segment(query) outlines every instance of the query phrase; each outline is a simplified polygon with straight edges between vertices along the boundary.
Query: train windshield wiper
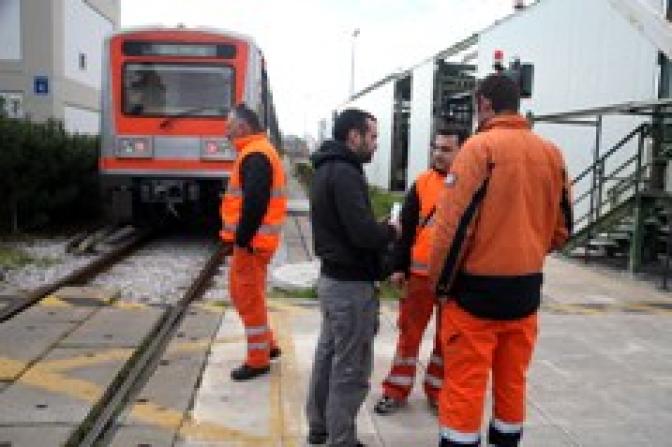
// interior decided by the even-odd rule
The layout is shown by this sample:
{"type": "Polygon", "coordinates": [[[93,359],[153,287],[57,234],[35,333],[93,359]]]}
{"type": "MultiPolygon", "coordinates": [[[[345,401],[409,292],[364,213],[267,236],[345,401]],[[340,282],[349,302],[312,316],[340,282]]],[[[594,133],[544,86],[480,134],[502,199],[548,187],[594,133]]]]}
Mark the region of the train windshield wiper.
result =
{"type": "Polygon", "coordinates": [[[217,111],[220,115],[224,117],[228,114],[228,109],[224,107],[202,106],[187,109],[177,114],[169,116],[162,120],[159,126],[161,128],[165,128],[172,122],[177,119],[188,117],[201,116],[197,113],[206,110],[213,109],[217,111]]]}

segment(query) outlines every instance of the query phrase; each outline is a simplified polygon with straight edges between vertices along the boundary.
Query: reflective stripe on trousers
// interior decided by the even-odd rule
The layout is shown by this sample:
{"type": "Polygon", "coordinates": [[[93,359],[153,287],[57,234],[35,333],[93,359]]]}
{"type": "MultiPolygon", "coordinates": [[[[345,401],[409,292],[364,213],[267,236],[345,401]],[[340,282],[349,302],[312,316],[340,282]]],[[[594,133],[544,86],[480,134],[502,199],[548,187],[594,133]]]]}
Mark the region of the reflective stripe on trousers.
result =
{"type": "Polygon", "coordinates": [[[396,356],[393,360],[393,365],[402,366],[415,366],[417,363],[417,358],[415,357],[402,357],[396,356]]]}
{"type": "MultiPolygon", "coordinates": [[[[243,197],[243,193],[242,188],[236,187],[231,187],[227,189],[225,195],[233,197],[243,197]]],[[[272,188],[271,191],[271,198],[286,198],[286,188],[272,188]]]]}
{"type": "Polygon", "coordinates": [[[408,387],[412,386],[414,378],[409,376],[394,375],[390,375],[384,380],[387,382],[404,387],[408,387]]]}
{"type": "Polygon", "coordinates": [[[440,427],[440,434],[441,438],[457,443],[470,445],[475,444],[480,442],[480,432],[468,433],[462,432],[445,427],[440,427]]]}
{"type": "Polygon", "coordinates": [[[442,379],[430,374],[425,374],[424,384],[432,387],[436,389],[440,389],[442,387],[443,381],[442,379]]]}
{"type": "Polygon", "coordinates": [[[264,333],[269,332],[270,328],[266,325],[261,325],[263,326],[256,326],[246,327],[245,329],[245,333],[247,337],[254,336],[264,334],[264,333]]]}
{"type": "MultiPolygon", "coordinates": [[[[282,225],[277,225],[261,224],[256,234],[271,235],[276,235],[280,234],[282,229],[282,225]]],[[[237,224],[224,224],[223,227],[223,231],[235,233],[237,229],[237,224]]]]}

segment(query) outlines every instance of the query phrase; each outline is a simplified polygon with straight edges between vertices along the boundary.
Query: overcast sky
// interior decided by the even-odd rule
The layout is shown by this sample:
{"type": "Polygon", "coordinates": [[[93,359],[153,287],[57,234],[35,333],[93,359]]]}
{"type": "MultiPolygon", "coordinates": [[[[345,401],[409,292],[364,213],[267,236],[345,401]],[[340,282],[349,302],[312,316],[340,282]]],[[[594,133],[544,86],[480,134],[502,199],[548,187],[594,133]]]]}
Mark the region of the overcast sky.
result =
{"type": "Polygon", "coordinates": [[[301,135],[305,132],[315,135],[318,120],[344,101],[349,92],[352,36],[354,28],[361,29],[355,45],[355,91],[360,89],[400,68],[406,68],[487,26],[512,11],[512,1],[505,0],[170,0],[122,0],[122,27],[156,24],[171,26],[182,23],[189,27],[208,26],[236,31],[253,36],[265,53],[280,125],[283,132],[301,135]]]}

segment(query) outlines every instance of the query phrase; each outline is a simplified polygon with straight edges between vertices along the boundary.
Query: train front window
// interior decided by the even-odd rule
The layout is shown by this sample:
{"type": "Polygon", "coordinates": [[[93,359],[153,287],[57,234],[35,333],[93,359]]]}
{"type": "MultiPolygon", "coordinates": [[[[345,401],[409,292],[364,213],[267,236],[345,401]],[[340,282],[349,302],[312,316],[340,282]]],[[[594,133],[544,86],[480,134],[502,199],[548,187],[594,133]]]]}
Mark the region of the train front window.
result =
{"type": "Polygon", "coordinates": [[[231,67],[222,65],[130,63],[125,65],[123,82],[124,90],[123,110],[125,114],[137,116],[177,116],[225,117],[232,105],[234,71],[231,67]]]}

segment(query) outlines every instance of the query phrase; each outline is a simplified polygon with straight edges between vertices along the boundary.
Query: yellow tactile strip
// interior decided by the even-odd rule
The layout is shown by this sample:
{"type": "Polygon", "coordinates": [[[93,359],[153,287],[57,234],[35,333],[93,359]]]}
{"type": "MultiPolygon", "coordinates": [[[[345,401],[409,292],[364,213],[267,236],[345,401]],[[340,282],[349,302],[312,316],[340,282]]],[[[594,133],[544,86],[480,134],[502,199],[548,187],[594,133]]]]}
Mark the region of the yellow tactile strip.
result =
{"type": "Polygon", "coordinates": [[[562,303],[552,302],[542,304],[542,310],[554,314],[577,315],[595,315],[611,313],[620,313],[668,315],[672,316],[672,302],[638,301],[637,302],[619,303],[562,303]]]}

